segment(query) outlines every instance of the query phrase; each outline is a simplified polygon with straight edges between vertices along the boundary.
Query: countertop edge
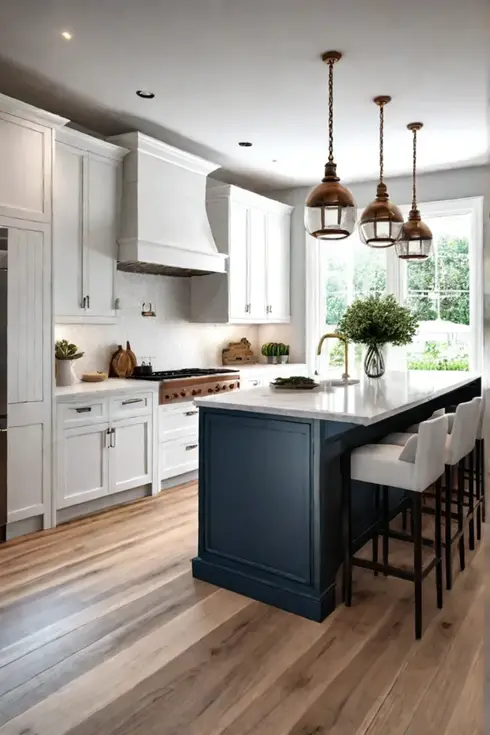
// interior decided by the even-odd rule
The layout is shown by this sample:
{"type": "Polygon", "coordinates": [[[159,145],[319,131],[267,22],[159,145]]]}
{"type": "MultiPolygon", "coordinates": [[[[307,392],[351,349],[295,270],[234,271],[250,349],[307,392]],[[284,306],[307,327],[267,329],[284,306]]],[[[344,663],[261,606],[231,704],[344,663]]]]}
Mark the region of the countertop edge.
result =
{"type": "Polygon", "coordinates": [[[159,382],[143,381],[125,379],[109,378],[108,380],[96,383],[84,382],[77,383],[71,386],[61,387],[56,387],[54,391],[54,397],[57,403],[72,401],[81,398],[88,398],[100,396],[115,395],[126,393],[158,392],[159,388],[159,382]],[[117,383],[111,381],[117,381],[117,383]]]}

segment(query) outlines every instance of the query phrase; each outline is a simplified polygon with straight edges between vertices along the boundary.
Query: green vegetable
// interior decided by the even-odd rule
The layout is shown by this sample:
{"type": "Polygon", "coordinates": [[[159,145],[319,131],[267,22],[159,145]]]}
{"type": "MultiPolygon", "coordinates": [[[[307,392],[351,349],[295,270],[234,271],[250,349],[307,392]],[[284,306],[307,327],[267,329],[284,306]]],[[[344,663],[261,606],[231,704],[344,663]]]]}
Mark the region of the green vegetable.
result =
{"type": "Polygon", "coordinates": [[[338,324],[338,332],[352,342],[368,345],[378,345],[391,344],[399,346],[411,343],[418,327],[418,322],[416,317],[407,307],[401,306],[393,295],[380,296],[376,295],[371,295],[365,298],[358,298],[349,306],[338,324]]]}
{"type": "Polygon", "coordinates": [[[83,357],[84,353],[78,351],[79,349],[74,343],[70,343],[66,340],[57,340],[55,346],[55,355],[56,359],[61,360],[75,360],[83,357]]]}
{"type": "Polygon", "coordinates": [[[304,376],[290,376],[292,377],[285,378],[279,377],[275,379],[274,384],[283,386],[288,385],[295,385],[293,386],[302,385],[310,385],[315,383],[314,379],[304,376]]]}

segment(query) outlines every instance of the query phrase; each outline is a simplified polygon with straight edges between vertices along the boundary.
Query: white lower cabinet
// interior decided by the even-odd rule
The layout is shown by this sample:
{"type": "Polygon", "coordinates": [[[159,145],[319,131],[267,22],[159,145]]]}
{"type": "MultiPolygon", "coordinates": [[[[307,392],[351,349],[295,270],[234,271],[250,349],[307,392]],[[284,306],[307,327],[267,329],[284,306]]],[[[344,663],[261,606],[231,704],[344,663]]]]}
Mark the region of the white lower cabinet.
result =
{"type": "Polygon", "coordinates": [[[110,458],[109,441],[109,423],[72,428],[64,430],[62,444],[59,448],[58,463],[58,507],[64,507],[81,503],[109,494],[109,464],[110,458]]]}
{"type": "Polygon", "coordinates": [[[143,416],[142,417],[125,419],[112,423],[110,437],[110,482],[109,493],[115,493],[152,483],[152,466],[153,462],[152,449],[152,416],[143,416]]]}
{"type": "Polygon", "coordinates": [[[159,406],[159,456],[160,480],[164,480],[197,470],[198,466],[198,408],[191,402],[185,402],[174,404],[167,404],[159,406]]]}
{"type": "Polygon", "coordinates": [[[57,508],[63,508],[150,484],[154,495],[158,490],[158,459],[156,455],[157,437],[154,430],[157,405],[157,394],[144,393],[137,395],[121,395],[116,398],[110,397],[86,399],[74,399],[66,403],[59,403],[57,409],[58,438],[57,445],[57,508]],[[119,418],[126,413],[127,417],[119,418]]]}

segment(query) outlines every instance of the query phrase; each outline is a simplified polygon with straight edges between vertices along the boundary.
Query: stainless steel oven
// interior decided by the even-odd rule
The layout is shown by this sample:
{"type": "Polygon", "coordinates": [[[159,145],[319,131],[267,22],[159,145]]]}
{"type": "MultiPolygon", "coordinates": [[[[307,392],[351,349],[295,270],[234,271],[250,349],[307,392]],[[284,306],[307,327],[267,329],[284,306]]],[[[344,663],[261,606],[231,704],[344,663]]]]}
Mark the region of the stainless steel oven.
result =
{"type": "Polygon", "coordinates": [[[7,388],[7,347],[8,283],[8,228],[0,228],[0,542],[5,541],[6,537],[7,509],[7,405],[8,401],[7,388]]]}

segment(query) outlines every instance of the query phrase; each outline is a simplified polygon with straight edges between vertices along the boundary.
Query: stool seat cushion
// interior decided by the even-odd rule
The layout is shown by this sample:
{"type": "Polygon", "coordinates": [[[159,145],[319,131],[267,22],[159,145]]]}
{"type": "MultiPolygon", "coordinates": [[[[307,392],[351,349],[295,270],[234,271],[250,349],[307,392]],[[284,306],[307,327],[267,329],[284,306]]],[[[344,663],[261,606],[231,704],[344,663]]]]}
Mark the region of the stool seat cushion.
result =
{"type": "Polygon", "coordinates": [[[408,490],[412,489],[415,470],[414,462],[400,460],[400,446],[380,443],[379,444],[365,445],[353,451],[351,455],[351,479],[369,483],[396,487],[408,490]]]}

